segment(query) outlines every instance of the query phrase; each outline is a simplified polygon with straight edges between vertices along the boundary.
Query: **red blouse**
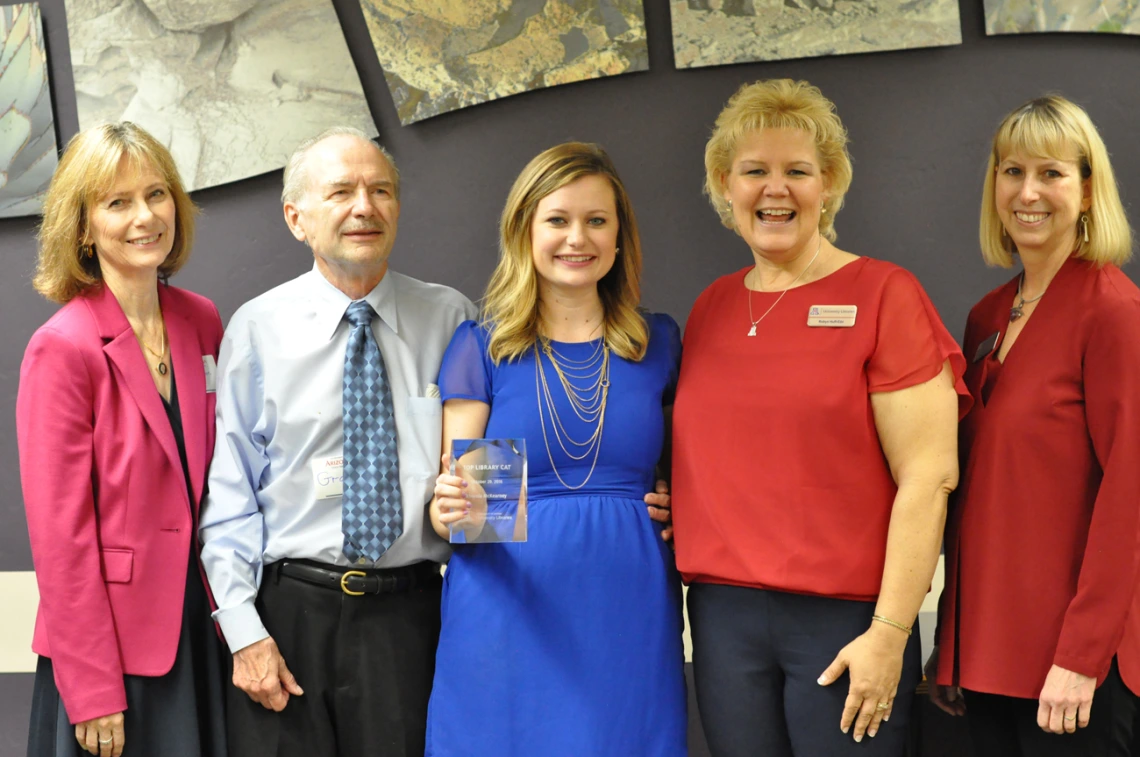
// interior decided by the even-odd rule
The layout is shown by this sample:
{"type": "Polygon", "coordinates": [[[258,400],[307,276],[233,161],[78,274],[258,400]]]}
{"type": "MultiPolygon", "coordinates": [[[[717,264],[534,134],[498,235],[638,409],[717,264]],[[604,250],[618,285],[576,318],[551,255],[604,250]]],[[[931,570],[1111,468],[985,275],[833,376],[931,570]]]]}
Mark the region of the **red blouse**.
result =
{"type": "Polygon", "coordinates": [[[1037,699],[1052,664],[1103,680],[1116,653],[1121,673],[1129,688],[1140,692],[1140,596],[1137,592],[1140,542],[1140,290],[1114,265],[1098,268],[1083,260],[1069,259],[1054,278],[1002,364],[994,354],[1006,330],[1017,287],[1017,278],[988,294],[971,311],[966,328],[965,354],[973,359],[965,377],[977,404],[961,426],[961,483],[953,499],[947,531],[946,586],[940,602],[940,683],[955,683],[975,691],[1037,699]]]}
{"type": "MultiPolygon", "coordinates": [[[[688,320],[674,411],[673,444],[673,498],[677,562],[686,582],[710,582],[871,601],[879,594],[895,486],[875,428],[869,394],[907,388],[935,378],[949,359],[957,380],[966,368],[964,358],[914,275],[887,261],[859,258],[824,278],[790,290],[757,327],[757,335],[749,338],[749,293],[743,282],[747,268],[716,280],[699,298],[688,320]],[[810,307],[852,305],[858,308],[852,327],[809,327],[810,307]]],[[[780,294],[752,292],[754,316],[766,312],[780,294]]],[[[959,379],[959,395],[969,397],[959,379]]]]}

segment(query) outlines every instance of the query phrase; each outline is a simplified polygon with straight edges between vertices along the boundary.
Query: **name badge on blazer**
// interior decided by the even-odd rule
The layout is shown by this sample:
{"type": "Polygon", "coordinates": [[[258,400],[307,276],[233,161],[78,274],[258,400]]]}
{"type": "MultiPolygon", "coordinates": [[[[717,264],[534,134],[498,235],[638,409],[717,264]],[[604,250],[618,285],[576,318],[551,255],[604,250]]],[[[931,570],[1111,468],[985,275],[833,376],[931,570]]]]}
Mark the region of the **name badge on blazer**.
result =
{"type": "Polygon", "coordinates": [[[211,355],[203,355],[202,358],[205,374],[206,393],[216,393],[216,374],[217,368],[215,358],[211,355]]]}
{"type": "Polygon", "coordinates": [[[973,362],[977,362],[991,353],[997,345],[999,333],[995,331],[980,344],[973,358],[973,362]]]}
{"type": "Polygon", "coordinates": [[[814,327],[849,328],[855,326],[858,306],[852,305],[812,305],[809,309],[807,320],[807,326],[814,327]]]}

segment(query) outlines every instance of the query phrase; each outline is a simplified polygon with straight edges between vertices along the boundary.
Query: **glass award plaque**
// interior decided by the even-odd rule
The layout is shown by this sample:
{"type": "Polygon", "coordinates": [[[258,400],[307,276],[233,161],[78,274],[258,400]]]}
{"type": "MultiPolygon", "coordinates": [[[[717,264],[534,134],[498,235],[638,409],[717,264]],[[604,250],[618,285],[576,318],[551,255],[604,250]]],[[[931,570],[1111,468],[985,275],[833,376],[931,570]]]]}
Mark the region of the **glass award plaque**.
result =
{"type": "Polygon", "coordinates": [[[527,468],[525,439],[457,439],[452,442],[450,461],[450,473],[467,481],[466,496],[472,507],[466,517],[450,525],[450,543],[469,543],[525,542],[527,538],[527,521],[526,498],[527,468]]]}

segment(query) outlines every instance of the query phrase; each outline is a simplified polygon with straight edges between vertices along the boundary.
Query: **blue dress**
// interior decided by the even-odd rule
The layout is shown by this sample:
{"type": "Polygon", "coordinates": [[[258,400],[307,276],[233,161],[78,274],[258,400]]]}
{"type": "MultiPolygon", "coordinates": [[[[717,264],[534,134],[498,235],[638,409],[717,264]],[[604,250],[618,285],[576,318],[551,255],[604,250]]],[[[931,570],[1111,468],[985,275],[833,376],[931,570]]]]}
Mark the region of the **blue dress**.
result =
{"type": "MultiPolygon", "coordinates": [[[[660,526],[649,518],[643,496],[653,488],[664,432],[662,406],[671,404],[680,356],[679,326],[667,315],[646,315],[650,336],[646,357],[636,364],[611,355],[609,396],[597,465],[584,488],[570,491],[553,471],[538,414],[540,397],[533,350],[517,361],[493,364],[486,354],[487,331],[472,321],[460,325],[444,357],[439,386],[444,399],[473,399],[490,404],[487,438],[525,438],[528,456],[528,542],[457,545],[444,577],[441,632],[428,720],[426,757],[684,757],[687,753],[680,586],[671,550],[660,538],[660,526]]],[[[575,416],[556,373],[544,355],[541,363],[560,419],[572,439],[584,440],[594,431],[575,416]]],[[[583,482],[594,458],[572,461],[555,441],[548,416],[545,429],[559,474],[572,487],[583,482]]],[[[599,343],[554,343],[554,349],[568,360],[588,360],[599,343]]]]}

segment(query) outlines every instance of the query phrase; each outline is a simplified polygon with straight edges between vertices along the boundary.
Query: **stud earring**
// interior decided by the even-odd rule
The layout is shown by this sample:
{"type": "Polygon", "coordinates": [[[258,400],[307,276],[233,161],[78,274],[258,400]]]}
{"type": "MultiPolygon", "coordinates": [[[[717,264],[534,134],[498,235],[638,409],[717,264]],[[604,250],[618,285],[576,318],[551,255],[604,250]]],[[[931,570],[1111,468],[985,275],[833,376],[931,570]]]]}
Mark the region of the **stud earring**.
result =
{"type": "Polygon", "coordinates": [[[621,250],[619,245],[618,247],[615,247],[615,255],[620,254],[621,250]]]}
{"type": "Polygon", "coordinates": [[[733,209],[733,203],[731,199],[729,199],[731,198],[727,199],[727,206],[730,211],[733,209]]]}

